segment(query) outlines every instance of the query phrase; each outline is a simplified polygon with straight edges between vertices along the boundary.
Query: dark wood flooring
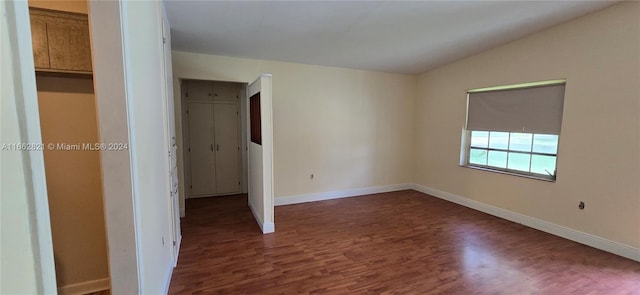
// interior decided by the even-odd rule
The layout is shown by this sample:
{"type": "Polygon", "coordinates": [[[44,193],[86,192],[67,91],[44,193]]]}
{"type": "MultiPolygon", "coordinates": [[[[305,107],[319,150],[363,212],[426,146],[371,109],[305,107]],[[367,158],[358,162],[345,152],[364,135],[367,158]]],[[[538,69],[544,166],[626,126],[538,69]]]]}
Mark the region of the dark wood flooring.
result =
{"type": "Polygon", "coordinates": [[[183,241],[178,264],[174,271],[169,294],[477,294],[640,294],[640,263],[586,246],[413,191],[402,191],[367,196],[275,207],[276,234],[262,235],[247,205],[246,195],[186,200],[187,217],[182,220],[183,241]]]}

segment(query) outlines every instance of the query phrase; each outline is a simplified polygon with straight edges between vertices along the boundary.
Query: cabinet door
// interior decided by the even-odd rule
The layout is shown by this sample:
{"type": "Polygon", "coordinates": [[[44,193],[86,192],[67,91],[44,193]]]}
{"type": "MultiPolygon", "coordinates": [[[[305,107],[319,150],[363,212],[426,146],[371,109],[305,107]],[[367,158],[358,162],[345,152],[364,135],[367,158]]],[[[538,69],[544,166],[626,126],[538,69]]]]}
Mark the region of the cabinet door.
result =
{"type": "Polygon", "coordinates": [[[47,32],[46,21],[47,17],[38,15],[30,14],[31,25],[31,29],[33,49],[34,59],[34,64],[36,68],[50,68],[49,59],[47,39],[47,32]]]}
{"type": "Polygon", "coordinates": [[[239,126],[238,108],[236,103],[214,103],[215,141],[215,145],[216,153],[215,157],[216,163],[215,171],[216,177],[216,188],[217,194],[225,194],[240,193],[240,173],[239,126]]]}
{"type": "Polygon", "coordinates": [[[234,83],[220,82],[214,82],[213,85],[214,101],[229,101],[233,102],[238,100],[239,90],[238,85],[234,83]]]}
{"type": "Polygon", "coordinates": [[[213,91],[212,86],[212,82],[208,81],[193,80],[185,81],[186,91],[185,95],[188,99],[193,100],[212,100],[212,95],[213,91]]]}
{"type": "Polygon", "coordinates": [[[88,72],[92,71],[90,42],[88,24],[86,20],[82,20],[57,17],[50,17],[47,22],[47,35],[49,50],[50,67],[54,69],[74,71],[84,71],[88,72]]]}

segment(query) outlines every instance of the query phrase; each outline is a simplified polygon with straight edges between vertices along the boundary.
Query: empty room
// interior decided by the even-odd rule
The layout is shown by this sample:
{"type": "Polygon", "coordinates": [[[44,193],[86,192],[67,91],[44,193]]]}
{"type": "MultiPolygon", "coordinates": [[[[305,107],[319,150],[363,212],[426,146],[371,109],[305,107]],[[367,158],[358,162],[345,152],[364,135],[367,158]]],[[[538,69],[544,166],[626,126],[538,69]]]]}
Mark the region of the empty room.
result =
{"type": "MultiPolygon", "coordinates": [[[[622,294],[640,292],[640,244],[639,137],[639,11],[638,2],[312,2],[186,3],[165,2],[172,35],[174,90],[185,80],[194,79],[250,83],[262,73],[272,74],[273,182],[273,220],[254,219],[245,194],[185,200],[181,250],[169,293],[397,293],[559,294],[566,293],[622,294]],[[262,236],[256,234],[264,225],[276,231],[262,236]]],[[[177,110],[176,122],[188,122],[178,116],[186,112],[177,110]]],[[[183,186],[188,197],[190,181],[183,186]]]]}
{"type": "MultiPolygon", "coordinates": [[[[74,295],[101,291],[116,294],[640,294],[640,1],[163,1],[86,1],[92,60],[92,99],[100,144],[127,144],[123,151],[99,150],[101,193],[109,268],[98,289],[90,281],[73,283],[74,295]]],[[[46,176],[39,151],[17,151],[3,145],[2,294],[39,294],[57,290],[48,209],[46,176]],[[28,164],[30,173],[19,173],[10,181],[4,169],[24,169],[28,164]],[[4,162],[11,153],[22,153],[23,162],[4,162]],[[5,227],[10,219],[29,234],[5,227]],[[22,276],[4,270],[31,267],[22,276]],[[21,198],[5,199],[5,192],[20,192],[21,198]],[[17,262],[31,258],[31,265],[17,262]]],[[[29,121],[29,113],[38,115],[33,56],[19,54],[31,40],[27,4],[3,2],[3,41],[3,79],[13,87],[3,89],[3,143],[41,141],[45,146],[50,123],[29,121]]],[[[65,181],[82,181],[71,174],[60,174],[65,181]]]]}

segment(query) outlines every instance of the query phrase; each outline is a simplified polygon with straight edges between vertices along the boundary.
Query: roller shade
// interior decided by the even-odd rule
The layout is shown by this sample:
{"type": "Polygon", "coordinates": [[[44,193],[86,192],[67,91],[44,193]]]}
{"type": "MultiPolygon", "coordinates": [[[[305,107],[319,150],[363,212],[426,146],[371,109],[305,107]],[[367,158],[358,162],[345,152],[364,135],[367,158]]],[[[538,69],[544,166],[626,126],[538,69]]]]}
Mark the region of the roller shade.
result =
{"type": "Polygon", "coordinates": [[[524,88],[475,92],[468,91],[467,130],[485,130],[511,132],[554,134],[560,134],[563,110],[565,84],[524,88]]]}

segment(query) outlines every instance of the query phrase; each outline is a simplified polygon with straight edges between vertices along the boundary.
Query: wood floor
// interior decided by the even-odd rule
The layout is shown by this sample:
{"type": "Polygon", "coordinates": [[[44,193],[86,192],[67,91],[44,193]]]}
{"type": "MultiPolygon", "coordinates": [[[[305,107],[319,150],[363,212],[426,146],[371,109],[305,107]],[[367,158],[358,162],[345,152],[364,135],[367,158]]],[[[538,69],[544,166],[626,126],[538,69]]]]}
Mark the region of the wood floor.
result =
{"type": "Polygon", "coordinates": [[[186,200],[187,217],[182,220],[183,241],[178,264],[174,271],[169,294],[476,294],[640,294],[640,263],[598,250],[413,191],[402,191],[389,193],[277,207],[275,211],[276,234],[262,235],[247,206],[246,196],[239,196],[193,199],[186,200]]]}

